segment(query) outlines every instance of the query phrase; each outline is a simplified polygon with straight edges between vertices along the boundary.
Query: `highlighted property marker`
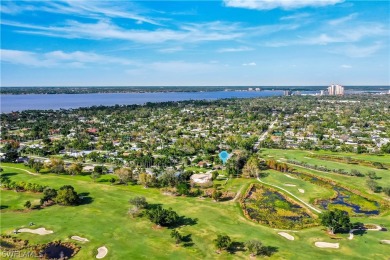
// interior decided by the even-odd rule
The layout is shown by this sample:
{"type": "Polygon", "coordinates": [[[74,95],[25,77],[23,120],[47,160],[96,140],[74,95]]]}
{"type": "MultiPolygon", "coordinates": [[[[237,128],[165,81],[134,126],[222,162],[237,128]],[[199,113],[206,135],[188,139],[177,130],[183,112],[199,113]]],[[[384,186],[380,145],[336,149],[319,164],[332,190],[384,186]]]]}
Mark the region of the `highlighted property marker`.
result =
{"type": "Polygon", "coordinates": [[[228,159],[229,159],[230,155],[227,151],[223,151],[219,153],[219,157],[222,161],[224,165],[228,159]]]}

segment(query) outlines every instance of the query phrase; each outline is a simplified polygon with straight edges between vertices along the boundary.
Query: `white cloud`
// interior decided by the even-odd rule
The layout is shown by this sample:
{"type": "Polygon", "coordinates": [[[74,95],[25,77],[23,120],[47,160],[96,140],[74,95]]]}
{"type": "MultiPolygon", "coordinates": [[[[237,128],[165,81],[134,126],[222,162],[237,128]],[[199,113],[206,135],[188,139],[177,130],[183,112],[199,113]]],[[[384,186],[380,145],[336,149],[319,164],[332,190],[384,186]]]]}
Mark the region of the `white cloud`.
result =
{"type": "Polygon", "coordinates": [[[368,57],[374,54],[384,47],[384,46],[381,42],[377,42],[372,45],[367,46],[348,45],[340,47],[335,48],[329,51],[332,53],[339,54],[354,58],[363,58],[368,57]]]}
{"type": "Polygon", "coordinates": [[[83,52],[79,51],[71,52],[56,51],[43,53],[30,52],[26,51],[15,50],[1,49],[1,61],[16,64],[35,67],[56,67],[60,66],[73,67],[83,67],[89,63],[94,64],[98,63],[102,64],[113,63],[124,65],[128,65],[133,63],[130,61],[125,59],[102,55],[90,52],[83,52]]]}
{"type": "Polygon", "coordinates": [[[345,69],[349,69],[353,67],[350,65],[344,64],[340,66],[342,67],[341,68],[345,69]]]}
{"type": "Polygon", "coordinates": [[[309,17],[312,16],[308,13],[299,13],[291,15],[281,17],[280,20],[295,20],[309,17]]]}
{"type": "Polygon", "coordinates": [[[58,14],[66,14],[86,18],[86,17],[95,19],[112,18],[120,18],[134,20],[138,23],[147,23],[155,25],[161,25],[158,19],[150,18],[140,14],[140,13],[148,11],[143,8],[142,10],[136,6],[134,2],[126,1],[122,1],[120,5],[113,4],[109,1],[94,1],[73,0],[69,1],[34,1],[34,5],[26,4],[29,2],[21,1],[3,1],[2,4],[1,12],[11,14],[16,14],[24,12],[42,12],[58,14]],[[22,4],[17,4],[19,2],[22,4]]]}
{"type": "Polygon", "coordinates": [[[252,51],[255,49],[253,48],[248,47],[244,46],[240,46],[242,47],[230,48],[222,48],[216,51],[221,53],[230,52],[239,52],[252,51]]]}
{"type": "Polygon", "coordinates": [[[181,47],[170,47],[172,48],[168,48],[160,49],[159,52],[164,53],[172,53],[179,52],[185,50],[181,47]]]}
{"type": "Polygon", "coordinates": [[[249,9],[264,10],[269,10],[277,8],[288,9],[294,9],[306,7],[320,7],[330,5],[334,5],[342,2],[345,0],[260,0],[262,1],[256,0],[224,0],[225,5],[229,7],[245,8],[249,9]]]}
{"type": "Polygon", "coordinates": [[[230,40],[238,38],[243,35],[238,25],[229,23],[217,22],[198,24],[183,24],[177,30],[167,29],[146,30],[126,29],[118,26],[107,20],[101,20],[95,23],[82,23],[75,21],[68,21],[66,25],[62,26],[39,26],[7,21],[0,21],[4,25],[23,28],[25,29],[17,32],[28,34],[35,34],[49,36],[53,37],[91,39],[99,40],[104,39],[114,39],[132,41],[142,43],[160,43],[168,41],[193,42],[208,41],[215,41],[230,40]]]}
{"type": "Polygon", "coordinates": [[[295,45],[324,45],[340,43],[354,43],[362,41],[370,38],[387,37],[389,30],[383,24],[370,22],[371,23],[363,23],[339,27],[335,29],[331,29],[327,28],[322,30],[319,35],[314,35],[298,36],[297,39],[290,39],[287,41],[282,41],[268,42],[263,45],[270,47],[279,47],[295,45]]]}
{"type": "Polygon", "coordinates": [[[334,26],[339,25],[352,20],[358,16],[358,14],[356,13],[352,13],[354,14],[351,14],[347,16],[340,18],[331,20],[327,23],[334,26]]]}
{"type": "Polygon", "coordinates": [[[241,65],[243,66],[254,66],[258,65],[254,62],[249,62],[251,63],[245,63],[241,65]]]}

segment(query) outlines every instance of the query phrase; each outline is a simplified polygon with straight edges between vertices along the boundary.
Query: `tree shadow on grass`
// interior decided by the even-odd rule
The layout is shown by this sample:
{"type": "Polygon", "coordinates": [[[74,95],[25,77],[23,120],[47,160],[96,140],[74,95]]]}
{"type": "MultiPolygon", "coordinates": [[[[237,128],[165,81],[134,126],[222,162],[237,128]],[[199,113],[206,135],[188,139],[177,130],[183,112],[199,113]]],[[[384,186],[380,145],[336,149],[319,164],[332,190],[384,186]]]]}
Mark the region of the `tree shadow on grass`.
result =
{"type": "Polygon", "coordinates": [[[245,246],[246,245],[242,242],[239,242],[233,241],[230,246],[227,250],[230,254],[235,254],[237,252],[241,252],[239,251],[243,252],[246,251],[245,246]]]}
{"type": "Polygon", "coordinates": [[[10,207],[6,205],[0,205],[0,210],[6,209],[10,207]]]}
{"type": "Polygon", "coordinates": [[[278,247],[270,246],[264,246],[261,251],[262,251],[262,255],[266,256],[270,256],[269,257],[278,252],[278,247]]]}
{"type": "Polygon", "coordinates": [[[367,234],[367,230],[363,229],[358,229],[360,230],[356,230],[352,233],[356,236],[359,235],[360,236],[364,236],[362,235],[367,234]]]}
{"type": "Polygon", "coordinates": [[[168,227],[170,229],[174,229],[183,226],[192,226],[197,224],[198,220],[197,218],[191,218],[183,216],[179,216],[179,218],[177,222],[173,224],[168,227]]]}
{"type": "Polygon", "coordinates": [[[79,193],[80,201],[78,205],[85,205],[89,204],[93,202],[93,198],[88,195],[91,193],[87,192],[81,192],[83,193],[79,193]]]}
{"type": "Polygon", "coordinates": [[[189,234],[182,237],[183,246],[186,247],[190,247],[194,245],[194,243],[192,241],[192,234],[189,234]]]}
{"type": "Polygon", "coordinates": [[[163,205],[159,203],[155,203],[155,204],[148,203],[147,207],[145,208],[148,210],[154,209],[158,207],[159,206],[161,206],[162,208],[163,205]]]}
{"type": "Polygon", "coordinates": [[[1,173],[0,176],[3,177],[7,178],[11,176],[17,175],[17,173],[11,172],[7,173],[1,173]]]}

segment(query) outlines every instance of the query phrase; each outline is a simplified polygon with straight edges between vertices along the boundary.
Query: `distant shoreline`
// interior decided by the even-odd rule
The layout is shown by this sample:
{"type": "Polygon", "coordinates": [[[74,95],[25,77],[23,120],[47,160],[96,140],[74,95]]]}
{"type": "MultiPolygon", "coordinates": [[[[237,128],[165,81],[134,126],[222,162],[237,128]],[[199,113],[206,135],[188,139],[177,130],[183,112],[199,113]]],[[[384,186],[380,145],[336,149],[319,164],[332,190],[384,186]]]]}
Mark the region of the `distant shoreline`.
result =
{"type": "MultiPolygon", "coordinates": [[[[103,87],[99,86],[77,87],[41,87],[38,86],[34,87],[0,87],[0,95],[18,95],[41,94],[89,94],[126,93],[160,93],[183,92],[193,93],[198,92],[234,91],[242,92],[241,91],[249,92],[252,91],[261,91],[265,90],[270,91],[281,91],[285,90],[298,91],[316,91],[325,90],[328,86],[194,86],[175,86],[171,87],[167,86],[133,87],[134,86],[122,87],[111,86],[103,87]]],[[[390,90],[390,86],[345,86],[346,91],[373,92],[381,92],[390,90]]]]}

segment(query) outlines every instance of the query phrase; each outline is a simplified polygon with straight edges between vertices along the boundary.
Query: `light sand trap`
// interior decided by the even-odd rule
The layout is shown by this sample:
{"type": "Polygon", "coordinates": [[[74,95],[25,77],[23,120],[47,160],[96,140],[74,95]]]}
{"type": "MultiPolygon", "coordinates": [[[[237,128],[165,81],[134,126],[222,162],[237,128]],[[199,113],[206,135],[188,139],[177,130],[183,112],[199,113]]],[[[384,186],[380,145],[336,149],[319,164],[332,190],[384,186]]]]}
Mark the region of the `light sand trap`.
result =
{"type": "Polygon", "coordinates": [[[376,228],[368,228],[364,230],[375,231],[381,231],[382,229],[383,228],[379,225],[375,224],[369,224],[372,225],[376,226],[376,228]]]}
{"type": "Polygon", "coordinates": [[[284,186],[296,187],[295,186],[297,185],[293,184],[284,184],[284,186]]]}
{"type": "Polygon", "coordinates": [[[30,233],[42,235],[52,234],[54,232],[51,230],[47,230],[44,228],[31,229],[27,228],[21,228],[23,229],[18,229],[17,232],[28,233],[30,233]]]}
{"type": "Polygon", "coordinates": [[[279,235],[289,240],[294,240],[295,238],[291,235],[285,232],[278,232],[279,235]]]}
{"type": "Polygon", "coordinates": [[[390,244],[390,240],[381,240],[380,242],[383,244],[390,244]]]}
{"type": "Polygon", "coordinates": [[[285,176],[292,179],[296,179],[296,178],[288,174],[284,174],[285,176]]]}
{"type": "Polygon", "coordinates": [[[353,232],[356,231],[360,230],[373,231],[378,231],[382,230],[382,227],[378,225],[374,224],[370,224],[376,226],[375,228],[368,228],[358,229],[354,229],[350,230],[348,239],[351,240],[355,237],[354,236],[353,232]]]}
{"type": "Polygon", "coordinates": [[[304,193],[306,192],[302,189],[298,189],[298,190],[300,193],[304,193]]]}
{"type": "Polygon", "coordinates": [[[315,242],[315,246],[321,248],[335,248],[335,249],[339,248],[339,243],[335,243],[319,242],[315,242]]]}
{"type": "Polygon", "coordinates": [[[85,238],[77,236],[72,236],[71,239],[76,240],[82,242],[88,242],[89,240],[85,238]]]}
{"type": "Polygon", "coordinates": [[[97,259],[101,259],[105,257],[107,255],[108,251],[108,249],[104,246],[100,247],[96,250],[98,250],[98,254],[96,256],[97,259]]]}
{"type": "Polygon", "coordinates": [[[359,229],[353,229],[351,230],[350,230],[348,239],[351,240],[354,238],[354,235],[353,232],[359,229]]]}

